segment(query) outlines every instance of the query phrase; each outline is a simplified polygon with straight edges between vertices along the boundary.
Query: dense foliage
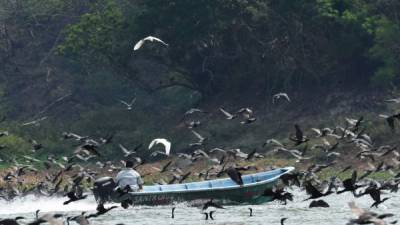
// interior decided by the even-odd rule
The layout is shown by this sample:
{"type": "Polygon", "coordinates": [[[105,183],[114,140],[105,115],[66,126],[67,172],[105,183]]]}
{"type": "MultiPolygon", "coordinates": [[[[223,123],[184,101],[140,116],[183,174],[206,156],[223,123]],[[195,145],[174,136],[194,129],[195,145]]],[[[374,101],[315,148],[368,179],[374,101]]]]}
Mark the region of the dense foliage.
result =
{"type": "Polygon", "coordinates": [[[85,57],[91,54],[95,60],[100,56],[108,58],[109,62],[118,61],[123,65],[132,59],[132,46],[135,40],[150,34],[161,37],[171,45],[167,50],[159,48],[141,53],[154,58],[169,66],[171,71],[177,71],[184,75],[177,78],[171,77],[171,85],[187,85],[206,94],[230,89],[237,90],[244,81],[251,86],[261,87],[268,91],[285,88],[301,88],[315,84],[333,86],[349,83],[371,84],[375,86],[385,86],[397,83],[399,69],[397,40],[399,29],[398,13],[399,5],[398,1],[382,0],[369,1],[353,0],[309,0],[303,1],[281,0],[205,0],[193,1],[187,0],[165,1],[161,0],[113,1],[109,0],[92,3],[97,6],[82,16],[78,22],[66,27],[66,38],[61,46],[62,52],[85,57]]]}
{"type": "Polygon", "coordinates": [[[41,56],[40,64],[47,60],[49,52],[55,50],[60,55],[66,56],[87,68],[111,67],[120,73],[126,74],[145,87],[152,89],[180,85],[197,90],[204,94],[211,94],[227,90],[237,91],[243,82],[266,91],[272,91],[284,89],[300,89],[306,86],[335,86],[349,83],[370,84],[374,86],[387,86],[397,83],[399,70],[397,38],[399,33],[398,11],[400,3],[392,0],[308,0],[304,1],[280,0],[172,0],[168,1],[158,0],[115,0],[71,1],[49,0],[44,3],[35,0],[19,1],[10,1],[1,2],[2,37],[0,41],[3,62],[7,62],[17,49],[31,44],[31,60],[41,56]],[[135,68],[129,63],[137,57],[143,57],[168,67],[168,80],[159,87],[151,86],[135,74],[135,68]],[[170,44],[167,49],[153,44],[135,55],[131,51],[135,42],[146,35],[158,36],[170,44]]]}

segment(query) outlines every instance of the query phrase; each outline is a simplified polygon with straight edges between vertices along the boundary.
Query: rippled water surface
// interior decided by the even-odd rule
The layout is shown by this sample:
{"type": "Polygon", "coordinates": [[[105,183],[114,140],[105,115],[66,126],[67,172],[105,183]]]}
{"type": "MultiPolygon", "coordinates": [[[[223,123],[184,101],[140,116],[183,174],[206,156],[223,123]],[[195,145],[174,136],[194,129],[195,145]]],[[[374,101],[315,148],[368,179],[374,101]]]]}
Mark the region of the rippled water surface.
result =
{"type": "MultiPolygon", "coordinates": [[[[282,205],[277,202],[272,202],[261,205],[226,206],[226,209],[221,209],[214,213],[214,220],[206,220],[200,209],[195,207],[189,207],[185,204],[176,204],[175,219],[171,218],[171,206],[159,206],[155,207],[143,206],[138,206],[125,210],[119,207],[105,215],[90,220],[91,224],[115,224],[119,223],[130,224],[145,224],[149,225],[164,224],[271,224],[280,224],[280,220],[283,216],[288,218],[285,224],[289,225],[294,224],[312,225],[321,224],[341,225],[345,224],[349,219],[354,217],[351,213],[347,204],[350,201],[354,199],[351,194],[347,193],[339,195],[332,195],[323,199],[332,207],[328,208],[318,208],[308,209],[309,201],[301,201],[307,197],[303,192],[296,191],[292,191],[295,195],[295,202],[290,202],[286,205],[282,205]],[[253,216],[249,217],[249,207],[253,208],[253,216]]],[[[65,198],[49,198],[28,196],[11,202],[6,202],[0,201],[0,218],[6,218],[18,216],[22,216],[26,217],[22,224],[31,221],[34,217],[34,213],[38,208],[43,212],[62,212],[68,215],[78,215],[83,211],[90,213],[95,211],[96,204],[91,195],[87,200],[72,203],[65,206],[62,204],[65,198]]],[[[384,194],[391,198],[379,207],[379,209],[371,209],[377,212],[389,212],[397,215],[388,221],[400,220],[400,194],[384,194]]],[[[372,202],[369,196],[355,199],[357,205],[368,209],[372,202]]]]}

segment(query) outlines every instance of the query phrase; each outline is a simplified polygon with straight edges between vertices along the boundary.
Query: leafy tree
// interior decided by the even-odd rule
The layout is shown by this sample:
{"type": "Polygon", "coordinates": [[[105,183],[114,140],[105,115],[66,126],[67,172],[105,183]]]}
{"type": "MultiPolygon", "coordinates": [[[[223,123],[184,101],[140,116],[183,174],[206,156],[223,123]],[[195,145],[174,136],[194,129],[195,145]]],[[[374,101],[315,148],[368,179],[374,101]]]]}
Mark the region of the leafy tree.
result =
{"type": "Polygon", "coordinates": [[[300,89],[305,87],[342,85],[356,81],[362,84],[374,83],[384,85],[394,81],[398,71],[396,45],[395,39],[398,28],[396,9],[400,7],[395,1],[331,0],[309,0],[303,1],[281,0],[200,0],[196,1],[186,0],[142,0],[130,1],[98,0],[91,3],[88,11],[80,16],[79,21],[68,26],[65,30],[66,35],[63,44],[59,46],[59,52],[74,57],[88,65],[96,65],[111,66],[121,73],[132,77],[145,88],[152,90],[178,85],[197,90],[204,94],[212,94],[222,91],[236,91],[242,87],[243,81],[250,87],[258,87],[271,92],[284,89],[300,89]],[[167,49],[154,47],[151,51],[141,50],[140,56],[161,64],[167,65],[170,71],[167,83],[154,88],[144,82],[131,67],[133,40],[138,40],[148,35],[158,36],[170,44],[167,49]]]}
{"type": "Polygon", "coordinates": [[[109,63],[109,60],[115,57],[121,57],[124,53],[123,49],[127,47],[123,37],[125,23],[123,14],[121,10],[115,2],[111,0],[106,0],[102,1],[96,1],[90,5],[89,11],[80,16],[79,22],[72,24],[66,26],[65,31],[66,35],[63,44],[59,45],[58,52],[63,54],[70,55],[77,57],[85,62],[90,63],[96,62],[98,64],[105,63],[109,63]]]}

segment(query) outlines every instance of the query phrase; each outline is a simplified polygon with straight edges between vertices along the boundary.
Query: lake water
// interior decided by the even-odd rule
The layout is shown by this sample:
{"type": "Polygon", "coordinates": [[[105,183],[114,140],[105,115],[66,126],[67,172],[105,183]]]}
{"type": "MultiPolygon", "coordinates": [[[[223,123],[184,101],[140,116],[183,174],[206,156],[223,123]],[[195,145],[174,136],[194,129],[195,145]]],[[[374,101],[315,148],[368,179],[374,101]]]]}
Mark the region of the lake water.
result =
{"type": "MultiPolygon", "coordinates": [[[[272,202],[261,205],[252,205],[226,206],[226,209],[219,209],[214,214],[214,220],[205,220],[205,215],[201,214],[201,209],[194,207],[189,207],[185,204],[176,204],[175,219],[171,218],[171,206],[159,206],[155,207],[143,206],[132,207],[126,210],[119,207],[102,216],[90,220],[91,224],[96,224],[100,225],[123,223],[127,225],[132,224],[144,224],[148,225],[169,224],[256,224],[264,225],[269,224],[280,224],[280,220],[283,216],[288,218],[285,222],[286,225],[294,224],[311,225],[323,224],[336,225],[345,225],[350,218],[354,218],[349,208],[347,203],[355,198],[350,193],[346,193],[339,195],[333,195],[323,198],[332,207],[328,208],[308,208],[310,201],[301,201],[307,197],[305,193],[298,190],[293,190],[292,192],[295,196],[294,202],[290,202],[286,205],[283,205],[278,202],[272,202]],[[253,208],[253,216],[249,217],[249,207],[253,208]]],[[[59,197],[51,198],[43,197],[37,198],[33,196],[25,196],[27,197],[17,199],[11,202],[0,201],[0,218],[9,218],[17,216],[23,216],[27,218],[20,223],[24,224],[34,219],[34,212],[39,209],[43,212],[60,212],[70,215],[79,215],[83,210],[88,213],[95,212],[96,204],[92,195],[85,200],[71,203],[65,206],[61,203],[67,199],[59,197]]],[[[396,220],[400,220],[400,194],[391,194],[389,193],[383,197],[392,197],[377,209],[371,209],[375,212],[395,213],[395,217],[385,220],[389,222],[396,220]]],[[[357,205],[364,208],[368,208],[373,203],[369,196],[365,196],[360,198],[354,199],[357,205]]]]}

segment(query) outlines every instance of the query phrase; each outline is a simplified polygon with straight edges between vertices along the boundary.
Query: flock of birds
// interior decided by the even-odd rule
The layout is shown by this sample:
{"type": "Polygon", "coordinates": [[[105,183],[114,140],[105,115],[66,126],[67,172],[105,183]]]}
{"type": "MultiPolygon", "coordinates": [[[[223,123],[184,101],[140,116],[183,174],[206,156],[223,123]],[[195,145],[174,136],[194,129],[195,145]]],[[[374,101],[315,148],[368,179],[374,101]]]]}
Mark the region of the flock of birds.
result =
{"type": "MultiPolygon", "coordinates": [[[[157,138],[151,141],[147,148],[152,149],[146,157],[139,157],[137,153],[143,149],[143,143],[130,149],[119,143],[116,145],[120,148],[122,159],[136,162],[134,168],[140,170],[149,164],[145,161],[152,157],[163,157],[167,162],[160,167],[150,166],[152,172],[140,174],[144,177],[160,173],[162,178],[154,183],[161,184],[182,183],[190,177],[197,180],[208,180],[227,175],[239,185],[243,184],[240,173],[253,171],[266,170],[255,163],[260,159],[274,155],[287,158],[293,158],[298,171],[281,176],[279,183],[271,190],[266,190],[264,194],[284,204],[293,201],[293,195],[289,191],[293,185],[305,190],[309,197],[303,201],[311,200],[309,207],[329,207],[329,203],[322,199],[328,195],[351,192],[355,198],[368,195],[373,199],[372,207],[378,207],[389,199],[381,197],[386,192],[397,192],[400,184],[400,173],[394,172],[399,170],[400,154],[395,145],[383,145],[377,146],[375,141],[368,135],[363,117],[356,119],[347,118],[344,126],[313,128],[306,134],[298,124],[294,124],[294,131],[284,143],[275,139],[267,139],[260,148],[264,148],[263,153],[257,149],[245,153],[239,149],[207,148],[206,144],[209,138],[202,135],[198,129],[201,125],[201,116],[210,113],[194,107],[183,114],[184,122],[197,140],[187,145],[193,150],[189,153],[173,152],[172,143],[164,138],[157,138]],[[320,178],[321,171],[334,166],[341,169],[335,175],[325,179],[320,178]],[[385,180],[373,180],[370,175],[384,171],[392,176],[385,180]],[[209,166],[201,171],[193,172],[189,168],[200,162],[207,162],[209,166]],[[346,166],[341,163],[346,159],[351,159],[354,163],[346,166]],[[361,165],[365,170],[359,175],[359,168],[353,165],[361,165]],[[348,178],[340,180],[339,176],[345,176],[351,174],[348,178]],[[247,163],[247,166],[239,166],[247,163]]],[[[13,165],[3,177],[0,189],[0,197],[8,201],[18,197],[31,194],[43,196],[63,195],[66,199],[65,205],[88,198],[85,193],[95,179],[107,172],[115,173],[122,169],[123,163],[107,160],[101,150],[106,146],[115,144],[113,133],[99,138],[85,136],[70,132],[64,132],[61,139],[72,142],[75,149],[69,156],[56,157],[50,154],[46,160],[37,159],[32,155],[25,155],[19,162],[13,159],[13,165]],[[38,174],[44,172],[44,176],[36,176],[36,185],[26,185],[25,177],[29,174],[38,174]],[[42,172],[37,166],[45,168],[42,172]]],[[[74,216],[36,212],[36,219],[25,224],[35,225],[45,223],[55,225],[68,224],[73,221],[81,225],[91,224],[88,219],[101,216],[118,207],[114,206],[109,208],[99,205],[94,213],[88,215],[84,212],[74,216]]],[[[396,224],[397,221],[385,222],[394,214],[379,214],[358,207],[351,201],[348,205],[357,218],[349,220],[348,224],[373,224],[377,225],[396,224]]],[[[248,126],[258,120],[255,114],[249,107],[239,109],[234,112],[221,107],[215,111],[224,119],[233,121],[240,120],[241,126],[248,126]]],[[[223,210],[224,206],[211,199],[203,204],[201,209],[206,219],[213,220],[217,209],[223,210]]],[[[396,129],[396,120],[400,118],[399,114],[381,115],[392,130],[396,129]]],[[[272,103],[277,104],[281,101],[292,102],[287,93],[278,93],[272,97],[272,103]]],[[[135,45],[134,50],[140,49],[146,41],[159,42],[167,46],[162,40],[150,36],[141,40],[135,45]]],[[[0,219],[0,225],[12,225],[19,224],[23,217],[0,219]]],[[[45,147],[36,140],[31,140],[33,153],[45,147]]],[[[131,102],[119,101],[131,111],[136,99],[136,97],[131,102]]],[[[43,117],[35,121],[24,123],[23,126],[36,125],[48,117],[43,117]]],[[[0,137],[9,135],[8,131],[0,132],[0,137]]],[[[171,218],[175,218],[175,206],[171,212],[171,218]]],[[[253,210],[249,207],[249,216],[253,216],[253,210]]],[[[282,225],[289,218],[281,218],[282,225]]]]}

